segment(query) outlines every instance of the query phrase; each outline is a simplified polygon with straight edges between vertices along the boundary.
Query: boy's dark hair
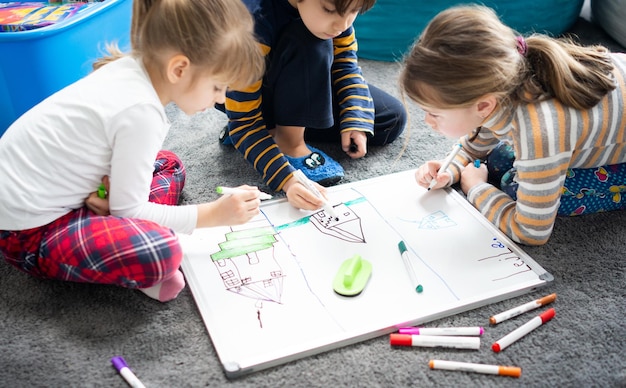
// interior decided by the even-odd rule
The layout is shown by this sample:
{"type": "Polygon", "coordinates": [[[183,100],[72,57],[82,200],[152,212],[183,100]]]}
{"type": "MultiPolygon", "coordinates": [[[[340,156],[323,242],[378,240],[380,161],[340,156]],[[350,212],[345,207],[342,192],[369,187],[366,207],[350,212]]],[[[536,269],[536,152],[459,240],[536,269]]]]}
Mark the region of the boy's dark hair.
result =
{"type": "MultiPolygon", "coordinates": [[[[376,0],[331,0],[335,7],[338,14],[343,16],[347,12],[355,8],[355,5],[359,10],[359,14],[363,14],[374,6],[376,0]]],[[[302,2],[304,0],[298,0],[298,2],[302,2]]]]}

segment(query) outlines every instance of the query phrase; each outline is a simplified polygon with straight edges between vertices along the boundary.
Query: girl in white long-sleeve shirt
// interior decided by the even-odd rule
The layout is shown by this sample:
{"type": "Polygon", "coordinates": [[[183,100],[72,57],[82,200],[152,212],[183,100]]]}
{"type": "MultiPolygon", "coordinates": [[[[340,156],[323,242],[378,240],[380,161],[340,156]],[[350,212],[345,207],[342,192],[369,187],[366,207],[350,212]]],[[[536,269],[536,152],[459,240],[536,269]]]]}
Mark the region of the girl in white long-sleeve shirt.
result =
{"type": "Polygon", "coordinates": [[[0,139],[0,256],[16,267],[35,276],[73,281],[112,284],[139,289],[151,297],[163,301],[174,299],[185,284],[179,268],[183,253],[174,232],[190,233],[196,227],[245,223],[259,212],[259,192],[255,187],[242,186],[248,190],[199,205],[176,206],[184,184],[185,172],[180,160],[172,152],[159,151],[170,127],[163,107],[173,101],[188,115],[224,102],[226,88],[229,84],[254,82],[263,72],[263,57],[253,36],[253,22],[246,8],[238,2],[219,0],[153,1],[134,1],[131,37],[133,53],[125,57],[112,47],[112,55],[97,62],[93,73],[49,97],[19,118],[0,139]],[[96,190],[102,182],[107,191],[101,199],[96,190]]]}

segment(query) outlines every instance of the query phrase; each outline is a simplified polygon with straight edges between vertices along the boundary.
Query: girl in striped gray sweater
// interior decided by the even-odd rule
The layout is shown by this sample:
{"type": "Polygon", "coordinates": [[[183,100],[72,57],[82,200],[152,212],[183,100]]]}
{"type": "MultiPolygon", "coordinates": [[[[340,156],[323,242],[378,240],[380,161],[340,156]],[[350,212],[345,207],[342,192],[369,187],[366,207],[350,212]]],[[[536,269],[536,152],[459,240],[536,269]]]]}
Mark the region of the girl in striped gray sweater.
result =
{"type": "Polygon", "coordinates": [[[446,172],[437,173],[442,161],[428,161],[416,171],[416,181],[426,188],[434,178],[436,189],[458,183],[472,204],[514,241],[530,245],[541,245],[548,241],[557,215],[573,215],[626,208],[626,54],[610,54],[606,48],[599,46],[584,47],[569,41],[536,34],[523,38],[501,22],[493,10],[482,6],[459,6],[443,11],[432,20],[407,55],[400,80],[404,93],[424,110],[426,123],[446,136],[459,137],[462,148],[446,172]]]}

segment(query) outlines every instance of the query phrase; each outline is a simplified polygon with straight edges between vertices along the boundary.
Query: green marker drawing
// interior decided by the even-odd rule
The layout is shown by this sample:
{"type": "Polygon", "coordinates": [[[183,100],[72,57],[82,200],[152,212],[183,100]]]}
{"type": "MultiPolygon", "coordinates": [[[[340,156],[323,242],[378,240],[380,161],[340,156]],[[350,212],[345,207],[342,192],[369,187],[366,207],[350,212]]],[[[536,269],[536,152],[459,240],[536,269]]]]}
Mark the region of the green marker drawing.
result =
{"type": "Polygon", "coordinates": [[[245,230],[230,232],[225,235],[226,241],[219,243],[220,251],[211,254],[211,260],[217,261],[244,255],[270,248],[276,241],[273,228],[269,227],[256,228],[245,230]]]}
{"type": "Polygon", "coordinates": [[[412,264],[408,255],[408,251],[404,242],[405,241],[400,241],[398,244],[399,249],[407,271],[411,280],[412,285],[415,286],[416,293],[420,293],[423,291],[423,287],[418,281],[412,264]]]}

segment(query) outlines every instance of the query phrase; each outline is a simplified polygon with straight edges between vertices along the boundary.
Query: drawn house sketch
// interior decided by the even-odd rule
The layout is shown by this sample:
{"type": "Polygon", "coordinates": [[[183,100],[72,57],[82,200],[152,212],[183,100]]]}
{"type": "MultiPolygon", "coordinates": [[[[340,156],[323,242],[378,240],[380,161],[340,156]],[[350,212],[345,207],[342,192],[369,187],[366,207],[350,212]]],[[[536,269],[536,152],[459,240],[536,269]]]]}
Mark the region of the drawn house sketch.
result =
{"type": "Polygon", "coordinates": [[[350,242],[359,243],[366,243],[361,224],[361,219],[344,203],[342,203],[333,207],[338,215],[338,220],[334,219],[323,210],[320,211],[310,216],[310,220],[315,227],[322,233],[331,236],[350,242]]]}
{"type": "Polygon", "coordinates": [[[226,236],[226,241],[219,243],[220,251],[211,254],[211,258],[216,266],[227,290],[232,291],[251,298],[281,303],[283,271],[274,257],[274,246],[277,242],[274,229],[270,226],[228,232],[226,236]]]}
{"type": "Polygon", "coordinates": [[[293,360],[395,331],[397,327],[419,325],[439,318],[532,291],[552,281],[553,277],[476,211],[457,192],[441,190],[428,192],[415,184],[413,170],[334,187],[328,189],[338,219],[331,218],[325,211],[307,212],[294,208],[284,199],[262,203],[260,214],[246,224],[232,227],[200,228],[188,237],[180,236],[184,252],[183,271],[221,362],[228,377],[236,377],[293,360]],[[353,297],[338,295],[331,284],[343,262],[357,253],[372,264],[373,272],[363,292],[353,297]],[[425,291],[416,294],[398,248],[399,241],[405,241],[415,272],[425,291]]]}
{"type": "Polygon", "coordinates": [[[275,255],[274,245],[280,243],[276,237],[278,231],[310,222],[323,234],[349,242],[358,243],[365,243],[360,219],[346,204],[342,203],[335,206],[339,219],[335,219],[322,210],[294,222],[276,227],[268,226],[257,226],[241,230],[232,230],[225,234],[225,241],[218,244],[220,250],[209,255],[218,270],[226,289],[249,298],[280,303],[283,290],[283,279],[285,275],[275,255]]]}

